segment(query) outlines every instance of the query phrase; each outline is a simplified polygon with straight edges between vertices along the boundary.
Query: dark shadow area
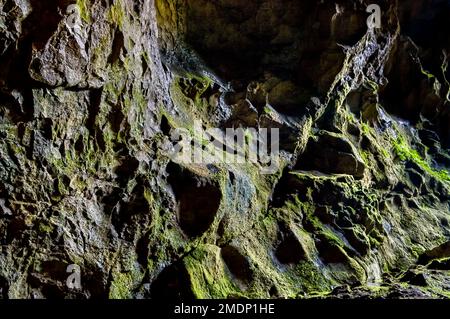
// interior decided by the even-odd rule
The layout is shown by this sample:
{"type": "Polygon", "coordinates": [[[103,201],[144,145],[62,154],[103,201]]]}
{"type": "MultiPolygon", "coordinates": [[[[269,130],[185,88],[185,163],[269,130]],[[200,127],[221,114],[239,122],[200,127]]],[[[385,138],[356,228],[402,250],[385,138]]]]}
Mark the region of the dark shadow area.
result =
{"type": "Polygon", "coordinates": [[[228,245],[221,249],[221,256],[225,263],[231,274],[244,283],[250,283],[253,277],[253,273],[250,267],[250,264],[246,257],[241,254],[238,249],[232,246],[228,245]]]}
{"type": "Polygon", "coordinates": [[[336,3],[315,1],[277,0],[239,1],[227,0],[216,3],[206,0],[187,1],[187,41],[206,61],[216,72],[227,80],[240,79],[250,80],[263,76],[265,72],[270,72],[283,79],[289,79],[303,87],[315,87],[314,69],[320,68],[321,55],[334,46],[336,42],[349,45],[356,43],[366,31],[364,11],[356,10],[352,1],[340,1],[336,3]]]}
{"type": "Polygon", "coordinates": [[[299,159],[295,167],[296,169],[310,171],[315,171],[328,174],[344,174],[351,175],[358,179],[363,177],[365,168],[364,164],[357,158],[352,147],[351,148],[350,142],[340,137],[326,133],[325,132],[316,139],[310,139],[305,152],[299,159]]]}
{"type": "Polygon", "coordinates": [[[157,299],[166,300],[168,299],[173,300],[175,299],[180,300],[191,300],[195,298],[191,286],[189,275],[184,265],[176,263],[165,268],[153,282],[151,286],[151,295],[153,299],[157,299]]]}
{"type": "Polygon", "coordinates": [[[305,259],[306,257],[306,253],[303,248],[299,240],[295,234],[289,229],[284,225],[280,225],[279,230],[279,236],[281,240],[275,251],[275,255],[278,260],[283,264],[296,264],[305,259]]]}
{"type": "Polygon", "coordinates": [[[450,16],[450,1],[446,0],[416,1],[409,0],[400,2],[399,17],[403,36],[398,42],[399,51],[395,52],[393,59],[399,62],[393,64],[387,71],[388,84],[380,93],[381,101],[388,111],[393,114],[407,120],[413,124],[419,123],[422,116],[431,122],[426,124],[428,129],[438,132],[444,147],[450,147],[450,131],[449,127],[450,119],[449,103],[445,98],[448,93],[448,79],[450,79],[450,68],[443,69],[446,54],[448,62],[450,54],[450,37],[448,31],[450,16]],[[438,90],[440,97],[435,93],[434,82],[435,77],[443,86],[438,90]]]}
{"type": "Polygon", "coordinates": [[[168,180],[171,185],[178,203],[178,219],[180,227],[187,236],[192,237],[197,237],[206,232],[213,222],[217,213],[222,198],[222,194],[218,184],[212,181],[196,176],[192,173],[183,169],[175,163],[169,163],[167,170],[169,174],[168,180]]]}

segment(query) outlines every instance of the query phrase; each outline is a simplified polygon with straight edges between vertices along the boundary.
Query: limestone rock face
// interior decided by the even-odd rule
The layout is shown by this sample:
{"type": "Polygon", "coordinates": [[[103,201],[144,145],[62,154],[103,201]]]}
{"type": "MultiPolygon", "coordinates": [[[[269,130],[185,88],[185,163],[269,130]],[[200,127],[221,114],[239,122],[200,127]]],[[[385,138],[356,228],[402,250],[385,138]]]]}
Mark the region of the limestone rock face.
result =
{"type": "Polygon", "coordinates": [[[334,297],[450,297],[449,243],[450,239],[450,38],[448,32],[449,1],[375,1],[381,8],[381,28],[367,28],[367,1],[227,0],[1,0],[0,5],[0,298],[227,298],[238,297],[273,298],[334,297]],[[253,132],[267,128],[273,138],[279,137],[277,154],[269,141],[258,146],[276,155],[271,171],[266,157],[227,162],[227,156],[249,152],[244,149],[230,149],[224,133],[233,128],[242,130],[249,141],[253,132]],[[220,149],[221,160],[181,160],[172,153],[180,130],[194,135],[202,156],[213,149],[220,149]],[[209,133],[198,137],[198,129],[209,133]]]}

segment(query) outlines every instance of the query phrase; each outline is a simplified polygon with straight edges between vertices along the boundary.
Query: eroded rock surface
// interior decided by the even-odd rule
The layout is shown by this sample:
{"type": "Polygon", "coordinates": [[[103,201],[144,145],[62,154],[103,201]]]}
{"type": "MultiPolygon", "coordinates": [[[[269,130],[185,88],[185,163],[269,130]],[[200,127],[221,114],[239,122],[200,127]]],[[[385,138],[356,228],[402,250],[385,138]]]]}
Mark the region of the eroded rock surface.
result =
{"type": "Polygon", "coordinates": [[[367,29],[367,1],[210,0],[2,0],[0,7],[0,298],[222,298],[245,297],[265,298],[340,297],[434,298],[450,296],[449,244],[450,236],[450,71],[449,1],[377,1],[382,11],[381,29],[367,29]],[[251,128],[278,128],[280,132],[280,162],[273,174],[263,174],[257,163],[177,163],[166,149],[176,129],[194,130],[195,121],[201,120],[204,129],[251,128]],[[82,287],[72,288],[66,285],[68,265],[80,266],[82,287]]]}

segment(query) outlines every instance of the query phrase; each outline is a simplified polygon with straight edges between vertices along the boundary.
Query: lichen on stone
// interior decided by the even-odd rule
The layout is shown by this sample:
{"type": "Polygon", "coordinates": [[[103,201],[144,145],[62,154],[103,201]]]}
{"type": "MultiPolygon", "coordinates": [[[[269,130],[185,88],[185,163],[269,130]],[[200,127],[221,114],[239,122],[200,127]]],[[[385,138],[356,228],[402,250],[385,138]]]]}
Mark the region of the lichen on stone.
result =
{"type": "MultiPolygon", "coordinates": [[[[100,0],[55,1],[5,0],[0,9],[0,298],[154,298],[400,298],[404,297],[449,298],[450,186],[450,97],[447,24],[450,8],[421,0],[409,4],[382,1],[382,28],[367,29],[366,8],[361,1],[343,1],[337,6],[331,1],[263,0],[258,1],[100,0]],[[264,175],[262,162],[228,162],[223,159],[210,163],[182,162],[169,156],[175,132],[181,129],[195,135],[198,121],[204,130],[245,129],[247,142],[253,138],[249,130],[278,129],[280,136],[277,169],[264,175]],[[81,271],[81,288],[66,285],[68,266],[77,265],[81,271]],[[76,4],[80,19],[71,20],[68,4],[76,4]]],[[[194,136],[203,153],[209,152],[212,137],[194,136]]],[[[222,147],[218,153],[225,156],[231,151],[222,147]]]]}

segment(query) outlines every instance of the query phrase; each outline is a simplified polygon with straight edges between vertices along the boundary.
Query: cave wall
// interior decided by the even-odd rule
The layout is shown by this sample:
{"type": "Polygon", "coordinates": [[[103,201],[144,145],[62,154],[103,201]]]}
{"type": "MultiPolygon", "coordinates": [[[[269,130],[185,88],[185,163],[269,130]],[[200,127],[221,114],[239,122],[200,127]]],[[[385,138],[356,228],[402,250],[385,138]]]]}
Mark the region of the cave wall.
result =
{"type": "Polygon", "coordinates": [[[444,26],[449,17],[449,1],[375,1],[382,8],[382,29],[366,29],[367,1],[207,0],[4,0],[0,6],[0,298],[227,298],[231,297],[286,298],[369,295],[437,297],[449,296],[448,243],[450,236],[449,73],[448,69],[449,37],[444,26]],[[279,128],[281,137],[279,166],[274,174],[261,174],[261,165],[254,163],[179,163],[166,152],[175,128],[192,129],[197,119],[207,128],[279,128]],[[67,266],[75,264],[81,268],[81,288],[72,289],[66,285],[67,266]],[[416,268],[438,258],[442,271],[430,273],[419,289],[411,280],[432,268],[416,268]]]}

